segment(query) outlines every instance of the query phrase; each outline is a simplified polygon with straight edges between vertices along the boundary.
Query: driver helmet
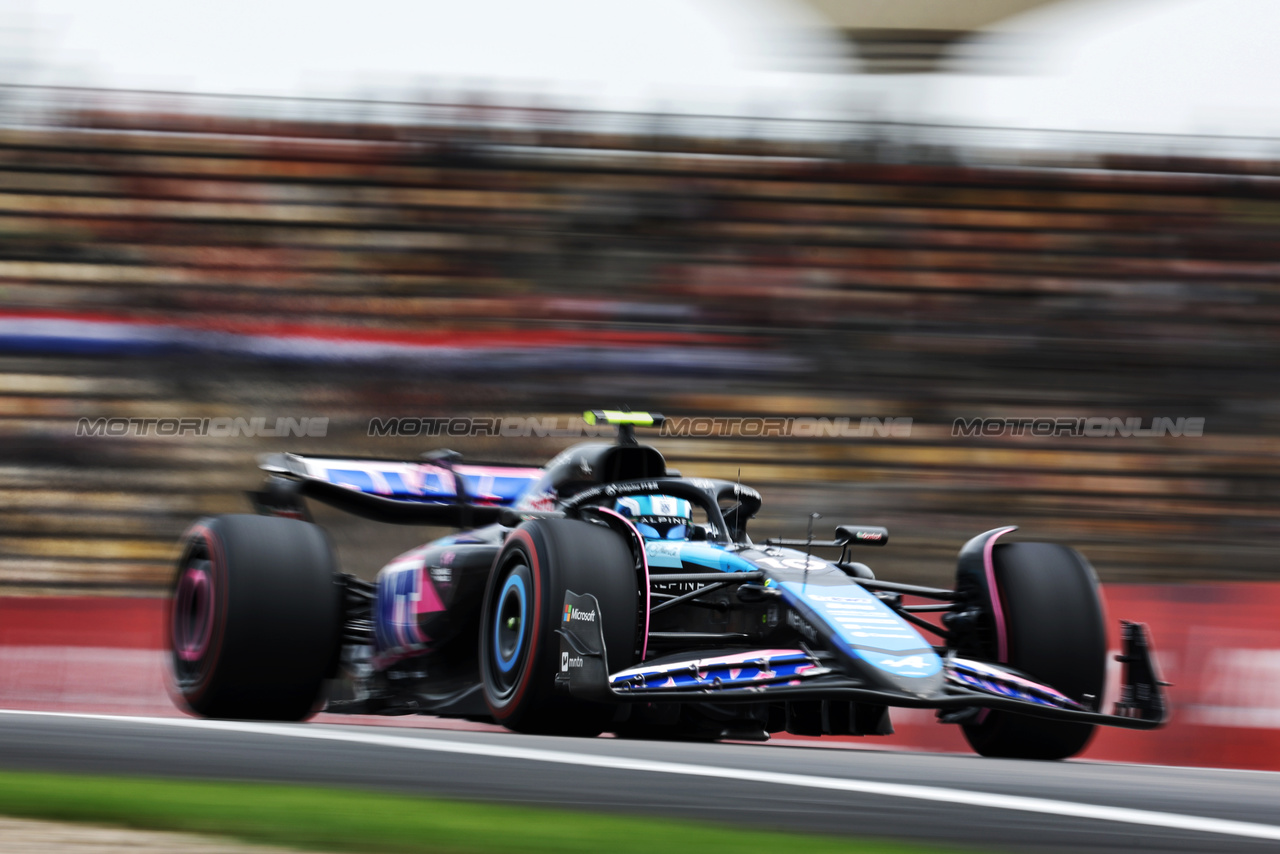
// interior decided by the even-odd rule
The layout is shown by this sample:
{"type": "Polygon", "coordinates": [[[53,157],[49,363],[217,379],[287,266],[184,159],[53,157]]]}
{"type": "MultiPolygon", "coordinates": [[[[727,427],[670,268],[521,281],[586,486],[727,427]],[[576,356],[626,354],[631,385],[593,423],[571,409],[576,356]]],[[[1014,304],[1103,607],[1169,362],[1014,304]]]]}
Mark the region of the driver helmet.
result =
{"type": "Polygon", "coordinates": [[[647,540],[682,540],[690,538],[693,523],[692,506],[688,500],[667,495],[624,496],[616,501],[614,509],[633,523],[642,537],[647,540]]]}

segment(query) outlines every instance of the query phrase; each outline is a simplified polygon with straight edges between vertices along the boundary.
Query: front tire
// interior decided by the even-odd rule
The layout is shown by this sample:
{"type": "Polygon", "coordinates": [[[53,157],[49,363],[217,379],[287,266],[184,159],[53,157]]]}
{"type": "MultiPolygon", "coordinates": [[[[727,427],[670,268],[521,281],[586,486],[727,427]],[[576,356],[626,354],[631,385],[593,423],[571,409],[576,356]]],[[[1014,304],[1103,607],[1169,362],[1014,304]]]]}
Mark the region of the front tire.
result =
{"type": "Polygon", "coordinates": [[[485,700],[495,721],[511,729],[526,733],[595,736],[607,728],[616,710],[612,705],[582,701],[556,689],[555,678],[560,662],[558,628],[566,591],[594,595],[599,603],[609,673],[616,672],[634,664],[639,596],[634,556],[621,537],[606,527],[578,520],[545,519],[526,522],[511,532],[494,562],[485,595],[481,620],[480,659],[485,700]]]}
{"type": "Polygon", "coordinates": [[[170,600],[168,633],[174,699],[196,715],[210,718],[297,721],[308,717],[318,708],[324,679],[335,662],[340,643],[342,597],[333,550],[320,527],[293,519],[247,515],[228,515],[198,522],[187,533],[170,600]]]}
{"type": "MultiPolygon", "coordinates": [[[[1059,545],[1042,543],[995,544],[992,557],[999,601],[995,605],[1003,609],[1006,637],[1004,662],[1090,707],[1100,704],[1105,683],[1107,645],[1103,609],[1095,572],[1086,559],[1075,550],[1059,545]]],[[[1069,758],[1085,749],[1096,727],[1091,724],[1050,721],[1003,711],[991,711],[963,727],[965,737],[976,752],[984,756],[1046,760],[1069,758]]]]}

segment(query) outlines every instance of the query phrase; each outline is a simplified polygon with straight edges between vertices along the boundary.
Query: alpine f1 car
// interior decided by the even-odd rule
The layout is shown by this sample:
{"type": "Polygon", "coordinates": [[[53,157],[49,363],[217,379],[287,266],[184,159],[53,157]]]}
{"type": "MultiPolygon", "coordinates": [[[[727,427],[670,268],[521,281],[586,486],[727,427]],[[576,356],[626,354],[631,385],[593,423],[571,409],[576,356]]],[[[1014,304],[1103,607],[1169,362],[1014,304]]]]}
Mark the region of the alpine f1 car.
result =
{"type": "Polygon", "coordinates": [[[454,451],[433,452],[414,462],[277,454],[262,459],[266,485],[250,495],[258,513],[203,519],[187,532],[172,591],[170,643],[175,697],[193,713],[214,718],[301,720],[319,710],[371,714],[426,714],[492,721],[526,733],[705,739],[763,739],[780,730],[803,735],[891,734],[891,707],[935,708],[942,723],[958,724],[975,751],[990,756],[1059,759],[1081,752],[1098,724],[1147,730],[1163,723],[1168,711],[1145,626],[1122,622],[1123,687],[1112,713],[1102,711],[1107,645],[1098,581],[1085,557],[1062,545],[1008,541],[1012,526],[974,536],[959,552],[953,590],[882,581],[853,554],[889,541],[884,527],[840,524],[831,540],[804,539],[751,541],[746,528],[762,504],[758,492],[737,482],[679,476],[656,448],[636,442],[635,427],[660,423],[661,415],[594,411],[587,422],[617,425],[618,441],[576,444],[541,468],[464,462],[454,451]],[[372,520],[462,529],[395,558],[370,582],[340,571],[325,531],[310,521],[305,499],[317,500],[372,520]]]}

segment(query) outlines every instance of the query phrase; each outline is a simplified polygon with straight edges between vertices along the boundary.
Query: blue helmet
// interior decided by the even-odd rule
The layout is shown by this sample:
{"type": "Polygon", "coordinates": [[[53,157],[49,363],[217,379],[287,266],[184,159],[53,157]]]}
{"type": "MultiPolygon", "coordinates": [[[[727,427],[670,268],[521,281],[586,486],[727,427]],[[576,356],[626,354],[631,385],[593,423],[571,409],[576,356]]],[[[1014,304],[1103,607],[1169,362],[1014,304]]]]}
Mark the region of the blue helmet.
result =
{"type": "Polygon", "coordinates": [[[690,538],[693,523],[692,506],[688,500],[666,495],[624,496],[616,501],[614,509],[631,520],[643,538],[648,539],[681,540],[690,538]]]}

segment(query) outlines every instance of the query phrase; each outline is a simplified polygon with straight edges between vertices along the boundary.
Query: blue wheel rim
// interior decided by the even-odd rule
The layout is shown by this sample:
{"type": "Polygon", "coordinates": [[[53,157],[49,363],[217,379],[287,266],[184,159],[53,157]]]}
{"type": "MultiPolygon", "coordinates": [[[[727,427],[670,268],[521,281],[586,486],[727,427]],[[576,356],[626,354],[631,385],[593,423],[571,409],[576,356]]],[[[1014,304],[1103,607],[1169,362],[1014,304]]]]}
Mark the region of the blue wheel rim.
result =
{"type": "Polygon", "coordinates": [[[496,661],[501,673],[510,673],[518,664],[523,646],[524,629],[527,615],[527,599],[525,585],[522,577],[513,571],[507,578],[499,595],[493,628],[493,642],[496,661]]]}

